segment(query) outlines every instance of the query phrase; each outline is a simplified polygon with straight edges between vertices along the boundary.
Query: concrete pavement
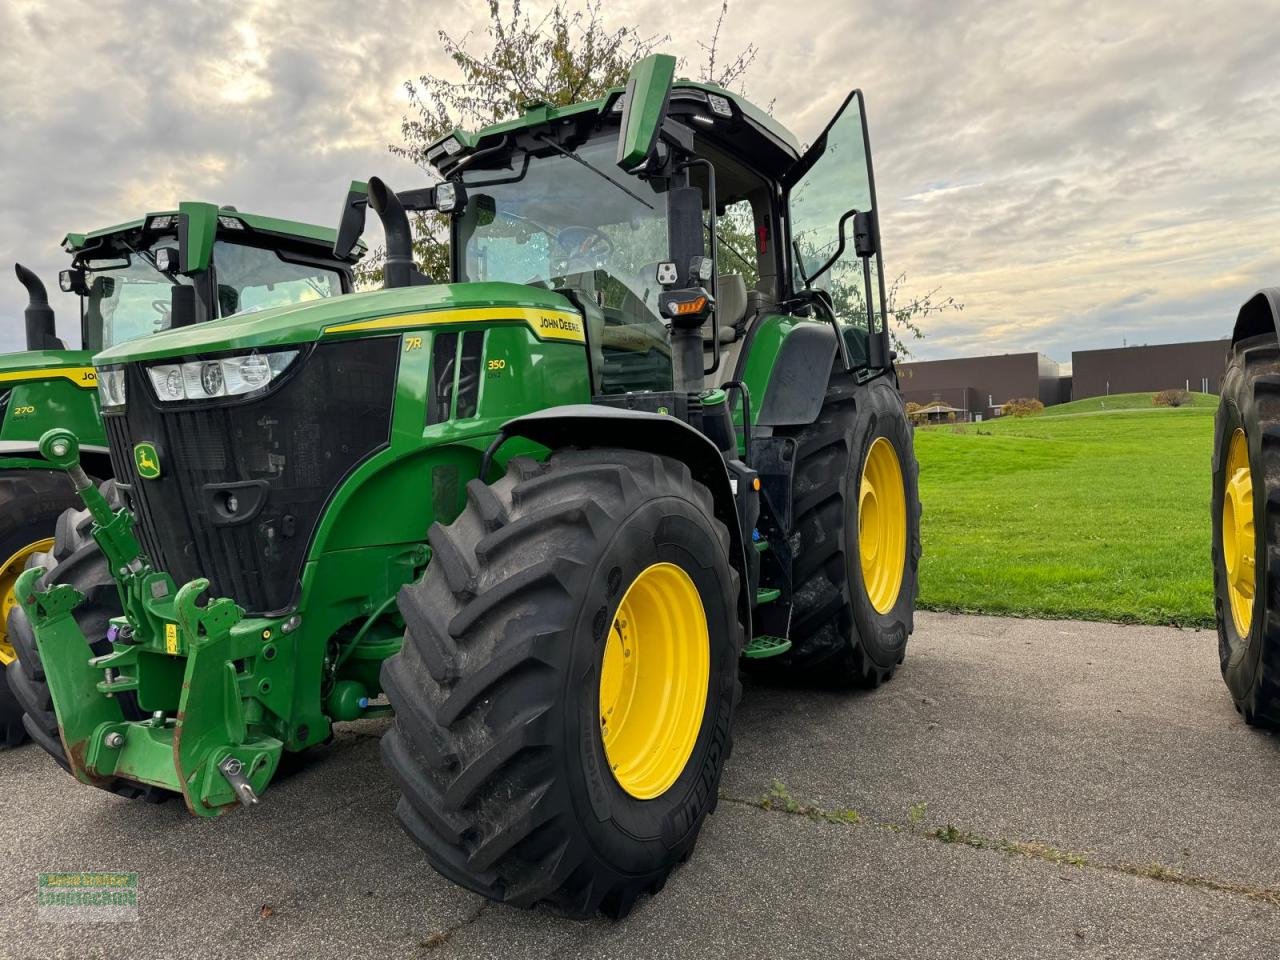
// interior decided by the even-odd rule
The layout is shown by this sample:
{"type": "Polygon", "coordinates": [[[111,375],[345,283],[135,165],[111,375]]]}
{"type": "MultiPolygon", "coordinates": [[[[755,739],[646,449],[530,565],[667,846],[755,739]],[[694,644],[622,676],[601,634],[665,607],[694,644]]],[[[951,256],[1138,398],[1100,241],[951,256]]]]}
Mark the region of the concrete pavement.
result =
{"type": "Polygon", "coordinates": [[[1280,741],[1242,725],[1218,676],[1212,633],[1097,624],[921,614],[904,669],[878,692],[848,694],[747,687],[718,811],[709,821],[692,860],[623,923],[581,922],[494,906],[438,878],[392,819],[395,793],[377,758],[378,721],[349,726],[324,758],[273,788],[258,808],[209,823],[192,819],[176,804],[146,807],[78,786],[31,745],[0,757],[7,813],[0,821],[0,956],[11,957],[776,957],[1259,957],[1280,949],[1280,741]],[[35,881],[40,871],[131,870],[140,874],[140,920],[134,924],[50,925],[35,919],[35,881]]]}

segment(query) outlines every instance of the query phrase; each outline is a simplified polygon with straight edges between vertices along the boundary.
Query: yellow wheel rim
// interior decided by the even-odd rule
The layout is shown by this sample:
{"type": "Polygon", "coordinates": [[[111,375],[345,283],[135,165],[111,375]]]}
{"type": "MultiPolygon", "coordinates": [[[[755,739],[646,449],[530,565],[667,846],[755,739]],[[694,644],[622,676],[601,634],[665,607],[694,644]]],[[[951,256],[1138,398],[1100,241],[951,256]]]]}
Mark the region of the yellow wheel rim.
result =
{"type": "Polygon", "coordinates": [[[1256,549],[1252,478],[1249,464],[1247,436],[1242,428],[1237,428],[1232,435],[1228,450],[1221,525],[1222,546],[1230,608],[1237,632],[1242,637],[1248,637],[1251,628],[1255,590],[1255,563],[1256,549]]]}
{"type": "Polygon", "coordinates": [[[6,666],[16,659],[16,653],[8,639],[7,630],[8,615],[17,603],[13,588],[19,575],[23,572],[26,562],[33,553],[50,551],[55,543],[52,538],[37,541],[17,551],[0,566],[0,612],[0,665],[6,666]]]}
{"type": "Polygon", "coordinates": [[[599,691],[600,721],[605,754],[617,783],[631,796],[643,800],[659,797],[676,782],[689,760],[703,722],[710,669],[710,645],[705,613],[697,587],[681,567],[663,562],[650,565],[629,585],[618,607],[603,654],[599,691]]]}
{"type": "Polygon", "coordinates": [[[907,521],[906,500],[902,469],[896,450],[886,438],[880,437],[873,442],[863,465],[858,504],[859,550],[863,580],[868,597],[875,610],[882,614],[888,613],[896,603],[902,584],[906,557],[907,521]]]}

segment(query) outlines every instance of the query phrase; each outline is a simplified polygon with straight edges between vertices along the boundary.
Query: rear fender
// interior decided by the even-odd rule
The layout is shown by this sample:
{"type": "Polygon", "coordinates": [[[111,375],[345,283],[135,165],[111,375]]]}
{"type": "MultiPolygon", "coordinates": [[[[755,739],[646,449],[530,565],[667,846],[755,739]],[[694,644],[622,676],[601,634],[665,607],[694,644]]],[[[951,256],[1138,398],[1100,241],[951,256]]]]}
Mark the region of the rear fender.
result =
{"type": "Polygon", "coordinates": [[[1232,334],[1232,344],[1251,337],[1266,334],[1273,334],[1280,340],[1280,288],[1274,287],[1263,289],[1254,294],[1240,309],[1232,334]]]}

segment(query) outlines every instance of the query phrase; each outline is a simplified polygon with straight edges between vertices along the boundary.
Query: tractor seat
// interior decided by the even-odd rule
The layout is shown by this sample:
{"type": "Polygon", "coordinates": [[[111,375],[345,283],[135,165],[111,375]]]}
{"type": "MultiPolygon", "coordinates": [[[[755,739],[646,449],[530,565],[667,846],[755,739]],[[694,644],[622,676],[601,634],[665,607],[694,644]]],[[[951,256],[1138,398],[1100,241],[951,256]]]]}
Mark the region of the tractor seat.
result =
{"type": "MultiPolygon", "coordinates": [[[[716,291],[717,300],[716,307],[719,323],[719,339],[722,344],[731,343],[737,339],[748,308],[748,292],[743,274],[732,273],[719,275],[716,291]]],[[[704,343],[711,343],[712,325],[709,321],[703,328],[704,343]]]]}

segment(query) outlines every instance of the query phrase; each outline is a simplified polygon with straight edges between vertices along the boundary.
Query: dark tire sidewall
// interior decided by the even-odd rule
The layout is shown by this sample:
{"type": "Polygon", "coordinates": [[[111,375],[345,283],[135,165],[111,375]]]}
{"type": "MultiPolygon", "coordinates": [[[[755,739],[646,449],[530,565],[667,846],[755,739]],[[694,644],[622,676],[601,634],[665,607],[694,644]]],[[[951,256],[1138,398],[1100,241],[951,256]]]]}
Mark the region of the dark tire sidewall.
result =
{"type": "Polygon", "coordinates": [[[596,853],[608,864],[626,864],[630,873],[660,870],[670,861],[672,851],[692,844],[699,824],[714,802],[720,772],[728,749],[737,678],[737,623],[735,586],[718,537],[700,508],[684,499],[666,496],[645,502],[620,523],[593,570],[573,630],[573,649],[564,692],[564,756],[575,758],[577,769],[569,771],[575,810],[596,853]],[[666,561],[680,566],[692,579],[703,602],[711,648],[709,687],[701,729],[688,763],[673,786],[656,799],[640,801],[623,791],[608,767],[599,726],[599,678],[604,647],[620,598],[639,573],[653,563],[666,561]],[[615,567],[621,575],[610,578],[615,567]]]}
{"type": "Polygon", "coordinates": [[[919,522],[918,489],[914,479],[914,459],[912,429],[896,391],[881,381],[874,381],[859,391],[850,436],[850,467],[844,479],[844,526],[846,570],[854,629],[867,656],[879,667],[890,669],[902,660],[912,626],[918,564],[919,522]],[[904,488],[907,530],[902,581],[894,604],[886,614],[877,611],[869,598],[861,567],[858,515],[859,490],[864,464],[874,441],[883,437],[891,443],[897,455],[904,488]]]}
{"type": "Polygon", "coordinates": [[[1215,604],[1218,608],[1221,670],[1235,701],[1248,701],[1255,688],[1263,642],[1261,635],[1265,628],[1265,587],[1255,590],[1249,635],[1242,637],[1237,630],[1229,599],[1222,539],[1223,498],[1226,484],[1225,467],[1231,438],[1237,428],[1244,428],[1246,435],[1250,472],[1254,485],[1254,503],[1256,583],[1266,584],[1266,541],[1265,486],[1259,483],[1261,454],[1258,422],[1249,379],[1241,365],[1235,362],[1229,369],[1215,422],[1214,463],[1211,500],[1215,604]]]}
{"type": "Polygon", "coordinates": [[[8,471],[0,474],[0,484],[27,484],[31,487],[17,503],[10,502],[10,506],[16,506],[20,512],[12,524],[5,524],[0,530],[0,564],[12,556],[19,550],[41,540],[54,538],[57,519],[68,509],[78,507],[80,503],[69,480],[63,474],[53,471],[8,471]],[[64,497],[56,499],[49,494],[65,493],[64,497]],[[47,486],[49,490],[41,492],[36,486],[47,486]]]}

